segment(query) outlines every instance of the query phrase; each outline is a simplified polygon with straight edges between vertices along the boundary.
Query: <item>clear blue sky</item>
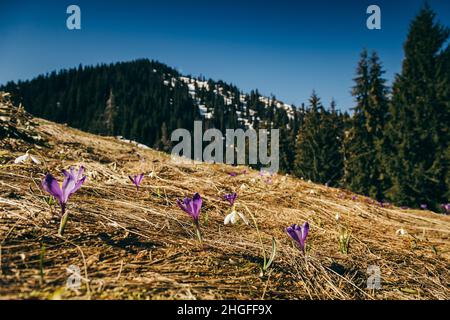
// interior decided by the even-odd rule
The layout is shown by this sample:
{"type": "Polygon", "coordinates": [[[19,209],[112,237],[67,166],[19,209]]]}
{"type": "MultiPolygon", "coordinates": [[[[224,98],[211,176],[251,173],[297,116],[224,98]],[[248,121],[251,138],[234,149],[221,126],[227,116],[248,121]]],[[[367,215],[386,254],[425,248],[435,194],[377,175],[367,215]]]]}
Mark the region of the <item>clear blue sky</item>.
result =
{"type": "MultiPolygon", "coordinates": [[[[299,104],[307,100],[312,90],[316,90],[326,105],[333,96],[341,109],[347,109],[353,105],[350,89],[360,51],[364,47],[377,50],[387,71],[386,77],[390,80],[400,70],[403,53],[402,48],[410,22],[423,4],[423,0],[401,0],[379,1],[354,0],[274,1],[229,0],[219,4],[214,1],[134,1],[87,1],[81,0],[61,1],[12,1],[0,0],[0,85],[10,80],[27,79],[43,73],[84,64],[123,61],[144,57],[158,60],[176,68],[184,74],[201,75],[234,83],[246,92],[257,87],[263,94],[273,94],[285,102],[299,104]],[[82,14],[82,30],[71,31],[66,28],[66,7],[71,4],[80,5],[82,14]],[[366,9],[371,3],[381,6],[382,20],[382,30],[367,30],[366,25],[366,9]]],[[[450,26],[450,0],[428,0],[429,4],[437,12],[439,21],[450,26]]]]}

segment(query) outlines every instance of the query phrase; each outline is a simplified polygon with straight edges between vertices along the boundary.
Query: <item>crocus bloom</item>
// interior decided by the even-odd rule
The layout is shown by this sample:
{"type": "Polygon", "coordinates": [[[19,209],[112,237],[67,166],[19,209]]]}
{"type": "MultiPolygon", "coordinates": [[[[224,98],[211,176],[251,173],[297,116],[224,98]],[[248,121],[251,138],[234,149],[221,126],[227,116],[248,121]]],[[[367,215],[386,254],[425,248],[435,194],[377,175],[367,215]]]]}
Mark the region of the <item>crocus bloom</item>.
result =
{"type": "Polygon", "coordinates": [[[144,176],[144,173],[142,173],[139,175],[129,176],[129,178],[136,187],[137,189],[137,191],[139,191],[139,187],[141,183],[144,176]]]}
{"type": "Polygon", "coordinates": [[[450,211],[450,203],[446,203],[448,204],[441,204],[441,206],[446,213],[448,214],[450,211]]]}
{"type": "Polygon", "coordinates": [[[306,222],[301,226],[294,224],[286,229],[286,231],[291,238],[297,243],[300,249],[304,254],[305,252],[305,245],[309,230],[309,226],[308,222],[306,222]]]}
{"type": "Polygon", "coordinates": [[[232,177],[236,177],[237,175],[237,173],[236,172],[232,172],[228,174],[232,177]]]}
{"type": "Polygon", "coordinates": [[[231,206],[233,206],[235,201],[237,197],[237,193],[229,193],[231,194],[227,194],[224,196],[224,200],[228,201],[229,202],[231,206]]]}
{"type": "Polygon", "coordinates": [[[421,204],[420,207],[421,209],[426,210],[427,208],[427,204],[421,204]]]}
{"type": "Polygon", "coordinates": [[[180,208],[190,216],[193,218],[199,240],[201,243],[202,241],[199,225],[199,219],[200,211],[202,204],[202,199],[199,193],[195,193],[192,199],[187,197],[182,201],[178,200],[177,198],[177,203],[180,208]]]}
{"type": "Polygon", "coordinates": [[[67,203],[72,194],[74,194],[83,184],[87,176],[83,176],[84,168],[82,165],[77,172],[72,166],[69,171],[63,170],[64,179],[61,186],[57,180],[50,174],[46,175],[42,182],[42,186],[44,190],[57,199],[61,207],[61,223],[59,232],[62,236],[67,220],[67,215],[65,211],[67,203]]]}
{"type": "Polygon", "coordinates": [[[182,201],[181,202],[178,198],[177,202],[178,206],[189,215],[194,219],[194,222],[198,223],[198,221],[202,204],[202,199],[199,193],[195,193],[192,199],[187,197],[182,201]]]}

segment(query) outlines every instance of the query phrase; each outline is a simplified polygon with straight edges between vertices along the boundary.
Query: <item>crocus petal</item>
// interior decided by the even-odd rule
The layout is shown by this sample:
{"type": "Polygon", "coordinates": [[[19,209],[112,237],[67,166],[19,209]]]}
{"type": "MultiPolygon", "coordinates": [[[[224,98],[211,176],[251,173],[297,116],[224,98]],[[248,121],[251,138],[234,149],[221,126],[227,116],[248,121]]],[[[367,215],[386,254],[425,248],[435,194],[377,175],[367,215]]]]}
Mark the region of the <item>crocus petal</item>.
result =
{"type": "Polygon", "coordinates": [[[63,180],[62,187],[62,192],[63,202],[66,203],[73,192],[72,192],[76,186],[77,182],[75,179],[74,175],[71,174],[66,171],[63,171],[64,176],[65,174],[65,179],[63,180]]]}
{"type": "Polygon", "coordinates": [[[76,184],[75,186],[70,193],[70,195],[69,196],[77,191],[78,191],[85,181],[86,177],[85,175],[84,177],[79,180],[76,184]]]}
{"type": "Polygon", "coordinates": [[[297,233],[296,234],[295,229],[296,225],[294,224],[291,226],[286,228],[286,231],[288,234],[294,241],[299,242],[299,239],[297,233]]]}
{"type": "Polygon", "coordinates": [[[143,173],[139,175],[137,179],[137,183],[140,184],[142,182],[144,175],[144,173],[143,173]]]}
{"type": "Polygon", "coordinates": [[[192,205],[194,218],[198,218],[200,213],[200,211],[202,204],[202,199],[199,193],[195,193],[193,198],[192,201],[192,205]]]}
{"type": "Polygon", "coordinates": [[[57,180],[50,174],[47,174],[45,178],[43,179],[42,184],[43,189],[58,200],[61,204],[65,203],[63,197],[62,191],[57,180]]]}
{"type": "Polygon", "coordinates": [[[84,166],[80,166],[80,167],[76,175],[75,174],[75,178],[77,182],[81,180],[83,178],[83,174],[85,169],[84,166]]]}
{"type": "Polygon", "coordinates": [[[302,251],[303,249],[304,251],[304,245],[303,230],[303,226],[295,225],[295,226],[294,230],[297,236],[297,241],[302,251]]]}
{"type": "Polygon", "coordinates": [[[180,208],[180,209],[189,214],[191,213],[188,211],[186,206],[184,202],[183,202],[178,199],[177,200],[177,204],[180,208]]]}
{"type": "Polygon", "coordinates": [[[309,224],[310,223],[306,222],[302,225],[302,239],[303,243],[305,242],[309,232],[309,224]]]}
{"type": "Polygon", "coordinates": [[[229,194],[226,194],[224,197],[225,200],[229,202],[231,206],[233,206],[235,201],[237,197],[237,193],[233,193],[229,194]]]}

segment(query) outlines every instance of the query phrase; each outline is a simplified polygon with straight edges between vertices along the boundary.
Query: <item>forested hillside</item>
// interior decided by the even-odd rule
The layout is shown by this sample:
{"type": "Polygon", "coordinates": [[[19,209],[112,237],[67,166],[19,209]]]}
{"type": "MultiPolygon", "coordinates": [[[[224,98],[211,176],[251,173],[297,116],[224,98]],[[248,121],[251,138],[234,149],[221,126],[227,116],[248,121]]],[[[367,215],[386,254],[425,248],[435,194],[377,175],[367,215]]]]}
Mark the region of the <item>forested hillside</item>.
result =
{"type": "Polygon", "coordinates": [[[449,170],[450,156],[448,124],[450,120],[450,67],[449,28],[436,21],[434,13],[426,4],[411,24],[404,48],[403,70],[397,75],[391,89],[383,76],[385,71],[378,53],[363,50],[357,66],[352,93],[355,99],[355,106],[323,105],[318,94],[313,91],[308,103],[298,106],[288,105],[271,96],[266,98],[256,90],[244,94],[237,86],[220,81],[183,75],[162,63],[143,59],[106,65],[84,66],[43,75],[31,80],[8,83],[0,89],[11,93],[15,103],[23,103],[31,114],[94,133],[105,135],[120,135],[163,151],[171,150],[170,133],[177,128],[193,129],[194,120],[203,120],[204,129],[217,128],[223,131],[227,128],[275,128],[280,130],[280,168],[283,172],[330,186],[343,187],[382,202],[393,202],[398,205],[444,212],[448,202],[450,181],[449,170]],[[352,109],[351,115],[339,111],[339,106],[352,109]]]}

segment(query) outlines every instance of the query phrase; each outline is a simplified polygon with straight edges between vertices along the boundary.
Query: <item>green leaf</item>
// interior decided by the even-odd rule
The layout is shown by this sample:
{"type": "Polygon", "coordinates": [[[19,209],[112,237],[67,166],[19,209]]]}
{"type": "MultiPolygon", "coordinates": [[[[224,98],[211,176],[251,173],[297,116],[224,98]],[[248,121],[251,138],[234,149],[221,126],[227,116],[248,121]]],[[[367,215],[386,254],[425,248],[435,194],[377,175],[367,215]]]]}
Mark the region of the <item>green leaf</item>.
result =
{"type": "Polygon", "coordinates": [[[267,263],[264,268],[264,270],[266,270],[270,267],[274,260],[276,255],[277,245],[276,241],[274,237],[272,237],[272,250],[271,255],[267,263]]]}

